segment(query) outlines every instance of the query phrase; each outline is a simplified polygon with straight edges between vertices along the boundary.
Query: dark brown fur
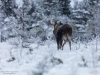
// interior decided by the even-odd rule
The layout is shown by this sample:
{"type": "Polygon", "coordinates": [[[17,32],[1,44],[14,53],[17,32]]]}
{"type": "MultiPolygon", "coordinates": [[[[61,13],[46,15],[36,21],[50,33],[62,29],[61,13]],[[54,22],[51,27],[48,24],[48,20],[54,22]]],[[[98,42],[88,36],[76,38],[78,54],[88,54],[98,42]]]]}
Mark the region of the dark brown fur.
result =
{"type": "Polygon", "coordinates": [[[72,27],[70,25],[66,24],[63,25],[59,23],[59,24],[56,22],[55,21],[54,27],[54,31],[53,32],[56,38],[57,46],[58,50],[61,49],[63,50],[63,46],[66,44],[67,40],[69,41],[70,51],[71,49],[71,43],[72,31],[72,27]]]}

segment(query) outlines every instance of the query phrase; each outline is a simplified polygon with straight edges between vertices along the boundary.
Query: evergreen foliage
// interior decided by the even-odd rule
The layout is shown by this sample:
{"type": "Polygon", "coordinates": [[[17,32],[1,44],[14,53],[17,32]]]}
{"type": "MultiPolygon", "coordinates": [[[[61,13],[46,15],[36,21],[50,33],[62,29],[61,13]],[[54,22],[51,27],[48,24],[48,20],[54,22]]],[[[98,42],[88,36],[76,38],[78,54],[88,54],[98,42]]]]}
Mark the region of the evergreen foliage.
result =
{"type": "Polygon", "coordinates": [[[1,0],[3,4],[2,6],[4,7],[2,7],[4,11],[7,16],[12,16],[16,17],[16,13],[14,12],[13,8],[17,8],[17,7],[14,0],[1,0]]]}
{"type": "Polygon", "coordinates": [[[71,14],[70,7],[70,0],[59,0],[61,5],[60,10],[61,8],[61,14],[69,16],[71,14]]]}

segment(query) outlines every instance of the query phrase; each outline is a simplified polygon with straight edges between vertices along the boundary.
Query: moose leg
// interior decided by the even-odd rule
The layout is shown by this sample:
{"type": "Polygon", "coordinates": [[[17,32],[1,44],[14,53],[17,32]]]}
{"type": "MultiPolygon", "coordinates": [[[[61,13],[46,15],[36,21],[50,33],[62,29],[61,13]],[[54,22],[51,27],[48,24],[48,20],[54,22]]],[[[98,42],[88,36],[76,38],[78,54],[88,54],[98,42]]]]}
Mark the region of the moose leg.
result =
{"type": "Polygon", "coordinates": [[[64,40],[64,42],[62,46],[62,48],[63,48],[67,41],[68,40],[64,40]]]}
{"type": "Polygon", "coordinates": [[[59,51],[59,42],[57,42],[57,48],[59,51]]]}
{"type": "Polygon", "coordinates": [[[64,50],[63,49],[62,42],[61,38],[59,44],[60,45],[60,49],[64,50]]]}
{"type": "Polygon", "coordinates": [[[56,38],[57,46],[58,51],[60,47],[59,39],[56,38]]]}
{"type": "Polygon", "coordinates": [[[71,41],[69,41],[70,51],[71,49],[71,41]]]}
{"type": "Polygon", "coordinates": [[[71,51],[71,38],[72,37],[68,36],[69,46],[71,51]]]}

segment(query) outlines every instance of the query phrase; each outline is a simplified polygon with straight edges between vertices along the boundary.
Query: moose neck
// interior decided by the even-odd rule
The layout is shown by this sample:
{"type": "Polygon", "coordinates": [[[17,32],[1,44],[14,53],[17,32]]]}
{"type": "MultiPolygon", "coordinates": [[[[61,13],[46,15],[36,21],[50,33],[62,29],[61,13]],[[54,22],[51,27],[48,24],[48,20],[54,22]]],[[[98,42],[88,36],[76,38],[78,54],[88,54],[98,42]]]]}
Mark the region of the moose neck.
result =
{"type": "Polygon", "coordinates": [[[54,32],[55,36],[58,29],[58,27],[61,25],[56,25],[54,28],[54,32]]]}

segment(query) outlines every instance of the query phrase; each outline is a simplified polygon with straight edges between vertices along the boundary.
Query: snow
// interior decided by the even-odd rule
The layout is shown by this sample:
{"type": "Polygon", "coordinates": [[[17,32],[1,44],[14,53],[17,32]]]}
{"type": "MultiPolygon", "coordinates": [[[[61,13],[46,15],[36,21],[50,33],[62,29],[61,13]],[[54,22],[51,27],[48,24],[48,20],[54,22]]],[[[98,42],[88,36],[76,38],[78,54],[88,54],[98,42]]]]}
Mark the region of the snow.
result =
{"type": "Polygon", "coordinates": [[[84,0],[71,0],[71,4],[70,2],[72,9],[74,7],[74,3],[75,1],[82,2],[84,0]]]}
{"type": "MultiPolygon", "coordinates": [[[[34,38],[31,40],[29,40],[33,42],[31,43],[25,43],[22,41],[22,37],[21,37],[10,39],[5,42],[0,42],[0,75],[100,75],[100,42],[99,44],[100,39],[97,38],[90,42],[86,42],[80,43],[82,42],[75,40],[78,42],[76,43],[72,42],[72,50],[69,49],[69,45],[68,43],[64,46],[64,50],[57,50],[57,48],[56,41],[50,39],[53,34],[52,32],[52,28],[49,28],[43,21],[56,18],[55,16],[51,15],[50,18],[49,18],[42,14],[43,16],[43,20],[39,21],[38,22],[37,24],[33,24],[32,27],[38,26],[41,25],[40,27],[43,27],[43,29],[48,29],[48,31],[46,35],[48,36],[48,40],[44,42],[41,42],[38,38],[34,38]],[[24,44],[26,48],[22,48],[22,42],[24,47],[24,44]]],[[[64,16],[57,17],[58,20],[65,24],[66,23],[70,22],[70,20],[65,16],[64,16]]],[[[19,10],[22,6],[23,8],[23,0],[16,0],[16,5],[17,3],[19,10]]],[[[8,35],[8,33],[12,33],[7,31],[6,32],[7,28],[5,26],[3,29],[4,31],[5,29],[3,36],[4,34],[5,40],[8,35]]],[[[89,14],[89,12],[84,10],[85,9],[81,10],[80,9],[78,10],[74,10],[73,13],[74,13],[78,11],[81,12],[79,13],[84,12],[85,14],[89,14]]],[[[41,9],[37,2],[41,1],[39,0],[32,0],[34,1],[34,5],[39,9],[41,9]]],[[[14,21],[13,18],[6,18],[5,17],[4,22],[9,22],[14,21]]],[[[80,31],[83,32],[86,30],[82,31],[83,30],[81,29],[85,27],[79,24],[76,24],[76,27],[81,27],[80,31]]],[[[74,6],[74,1],[82,2],[81,1],[83,0],[72,0],[71,5],[72,6],[74,6]]],[[[24,32],[20,30],[19,33],[24,36],[24,33],[24,32]],[[22,32],[23,34],[21,34],[22,32]]],[[[31,33],[33,34],[34,31],[32,29],[31,33]]],[[[81,18],[81,16],[79,16],[75,15],[79,18],[81,18]]],[[[36,14],[39,16],[39,13],[36,14]]],[[[16,11],[19,13],[21,12],[16,11]]],[[[14,34],[16,31],[15,29],[14,34]]],[[[32,1],[30,0],[29,0],[30,2],[32,1]]],[[[82,36],[84,36],[83,33],[82,36]]],[[[38,28],[37,30],[39,30],[38,28]]]]}
{"type": "Polygon", "coordinates": [[[0,75],[9,75],[13,73],[15,74],[13,75],[38,75],[42,73],[42,75],[100,75],[100,66],[99,68],[100,62],[100,53],[99,48],[100,50],[99,42],[97,46],[98,50],[96,53],[96,48],[95,43],[96,45],[96,40],[93,41],[89,43],[85,43],[83,44],[79,42],[76,44],[77,43],[72,43],[72,50],[69,49],[69,47],[68,43],[65,45],[64,50],[57,50],[56,46],[56,42],[54,41],[49,41],[47,42],[43,45],[39,45],[36,43],[30,44],[29,48],[22,48],[22,57],[20,57],[19,52],[20,48],[17,48],[10,44],[6,42],[0,43],[0,75]],[[56,64],[58,63],[52,63],[51,60],[53,57],[58,58],[64,63],[56,64]],[[15,58],[15,60],[10,62],[7,61],[11,59],[11,56],[14,56],[15,58]],[[32,50],[30,53],[29,49],[33,49],[32,50]]]}
{"type": "Polygon", "coordinates": [[[11,20],[8,18],[7,17],[4,21],[8,22],[9,21],[11,20]]]}
{"type": "Polygon", "coordinates": [[[16,5],[17,3],[19,9],[20,8],[23,6],[23,0],[16,0],[16,5]]]}

